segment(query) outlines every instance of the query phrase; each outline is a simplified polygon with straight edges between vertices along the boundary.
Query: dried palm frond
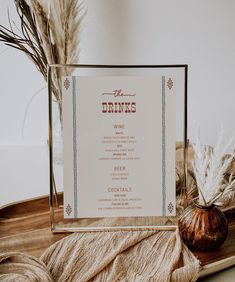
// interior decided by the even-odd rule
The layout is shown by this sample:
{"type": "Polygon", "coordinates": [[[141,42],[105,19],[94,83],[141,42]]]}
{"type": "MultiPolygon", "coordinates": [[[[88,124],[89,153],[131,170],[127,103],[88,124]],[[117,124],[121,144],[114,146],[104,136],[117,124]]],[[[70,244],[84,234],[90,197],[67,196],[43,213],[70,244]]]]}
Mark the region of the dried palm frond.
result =
{"type": "MultiPolygon", "coordinates": [[[[53,0],[49,1],[35,0],[15,0],[16,9],[21,23],[20,32],[13,30],[11,21],[9,16],[9,28],[0,25],[0,40],[9,46],[17,49],[25,53],[30,58],[46,80],[47,80],[47,68],[49,64],[76,64],[78,59],[79,51],[79,38],[81,26],[81,22],[84,16],[82,3],[77,0],[53,0]]],[[[54,96],[60,108],[61,108],[61,75],[66,74],[61,72],[57,72],[54,78],[52,87],[54,96]]],[[[70,74],[67,68],[66,76],[70,74]]]]}
{"type": "Polygon", "coordinates": [[[53,39],[56,43],[56,46],[58,50],[59,61],[63,64],[66,64],[77,61],[78,57],[78,50],[77,46],[79,41],[79,33],[81,25],[81,22],[83,18],[84,14],[82,14],[83,6],[80,2],[80,4],[73,0],[60,0],[62,1],[53,0],[51,1],[50,23],[51,31],[53,39]]]}
{"type": "Polygon", "coordinates": [[[52,58],[52,54],[51,41],[49,31],[50,33],[49,24],[49,20],[47,17],[47,15],[43,8],[43,6],[36,0],[31,0],[31,7],[36,19],[37,29],[39,32],[40,40],[41,44],[46,56],[47,62],[48,63],[54,63],[53,59],[52,58]]]}
{"type": "Polygon", "coordinates": [[[228,180],[224,179],[223,183],[221,185],[220,189],[213,199],[212,200],[216,205],[224,207],[230,206],[234,203],[235,199],[235,178],[233,174],[231,173],[228,180]]]}
{"type": "Polygon", "coordinates": [[[34,63],[42,74],[45,79],[47,75],[47,61],[45,53],[41,45],[40,37],[39,36],[34,15],[33,15],[29,6],[25,0],[16,0],[15,3],[17,12],[21,22],[21,34],[18,33],[13,30],[12,25],[9,18],[9,28],[3,27],[5,26],[0,25],[0,41],[4,42],[8,46],[15,48],[25,53],[34,63]]]}
{"type": "Polygon", "coordinates": [[[197,184],[198,191],[199,195],[199,204],[207,206],[214,203],[233,189],[235,185],[235,180],[230,177],[230,182],[224,184],[224,177],[235,155],[234,152],[224,157],[227,151],[230,147],[234,139],[233,137],[227,142],[225,142],[224,137],[224,133],[222,129],[221,129],[218,135],[216,147],[213,150],[208,146],[203,145],[201,142],[198,134],[196,139],[196,143],[192,144],[195,152],[193,163],[193,167],[197,184]]]}

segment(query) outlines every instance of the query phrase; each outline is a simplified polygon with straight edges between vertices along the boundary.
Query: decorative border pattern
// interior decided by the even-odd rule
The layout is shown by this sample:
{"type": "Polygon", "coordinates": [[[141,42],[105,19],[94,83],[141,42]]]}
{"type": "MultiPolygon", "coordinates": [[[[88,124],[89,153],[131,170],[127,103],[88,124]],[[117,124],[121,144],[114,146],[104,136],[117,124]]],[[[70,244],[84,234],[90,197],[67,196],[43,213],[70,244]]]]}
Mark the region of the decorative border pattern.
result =
{"type": "Polygon", "coordinates": [[[64,81],[64,86],[67,91],[70,87],[70,82],[68,78],[67,77],[64,81]]]}
{"type": "Polygon", "coordinates": [[[172,202],[169,202],[168,206],[168,210],[171,215],[174,210],[174,206],[172,202]]]}
{"type": "Polygon", "coordinates": [[[172,78],[169,78],[167,82],[167,86],[169,90],[173,90],[172,89],[174,85],[172,78]]]}
{"type": "Polygon", "coordinates": [[[68,215],[69,217],[72,212],[72,208],[70,204],[67,204],[67,205],[65,210],[67,215],[68,215]]]}
{"type": "Polygon", "coordinates": [[[165,108],[166,104],[165,93],[165,76],[162,76],[162,215],[165,216],[166,216],[166,115],[165,108]]]}
{"type": "Polygon", "coordinates": [[[77,197],[77,111],[76,106],[77,108],[76,99],[76,77],[74,76],[72,76],[72,82],[73,106],[73,171],[74,189],[74,218],[77,218],[78,216],[77,197]]]}

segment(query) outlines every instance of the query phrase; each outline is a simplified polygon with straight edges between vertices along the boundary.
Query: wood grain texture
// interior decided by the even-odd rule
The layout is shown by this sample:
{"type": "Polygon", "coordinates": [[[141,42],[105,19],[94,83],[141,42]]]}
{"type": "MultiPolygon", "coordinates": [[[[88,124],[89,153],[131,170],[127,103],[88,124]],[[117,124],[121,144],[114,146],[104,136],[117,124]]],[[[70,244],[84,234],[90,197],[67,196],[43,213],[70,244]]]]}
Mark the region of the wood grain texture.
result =
{"type": "MultiPolygon", "coordinates": [[[[44,251],[48,247],[55,242],[68,235],[71,233],[56,234],[52,234],[50,228],[49,203],[48,196],[39,198],[30,200],[9,205],[1,208],[0,211],[0,252],[19,251],[39,257],[44,251]]],[[[203,268],[202,271],[202,276],[222,269],[235,264],[235,211],[231,210],[225,213],[229,221],[229,235],[224,245],[219,250],[211,252],[194,252],[194,253],[202,263],[203,268]]]]}
{"type": "Polygon", "coordinates": [[[48,196],[35,199],[17,203],[6,206],[0,209],[0,252],[18,251],[33,255],[39,257],[47,247],[69,234],[52,234],[50,228],[49,200],[48,196]]]}

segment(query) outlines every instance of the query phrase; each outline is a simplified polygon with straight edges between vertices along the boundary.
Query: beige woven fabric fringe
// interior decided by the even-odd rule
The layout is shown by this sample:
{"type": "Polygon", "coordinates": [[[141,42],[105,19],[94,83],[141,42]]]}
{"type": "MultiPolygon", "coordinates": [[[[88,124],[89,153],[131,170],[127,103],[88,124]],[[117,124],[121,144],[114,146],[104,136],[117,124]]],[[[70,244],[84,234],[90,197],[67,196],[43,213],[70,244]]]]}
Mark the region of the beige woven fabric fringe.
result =
{"type": "Polygon", "coordinates": [[[20,256],[15,254],[3,255],[0,266],[0,281],[54,281],[59,282],[69,281],[74,282],[97,281],[101,282],[106,281],[125,281],[129,282],[140,281],[178,281],[183,282],[196,281],[200,267],[200,263],[181,241],[178,230],[174,231],[127,231],[107,232],[75,233],[57,242],[51,246],[45,251],[40,260],[34,259],[31,256],[27,261],[25,255],[20,256]],[[17,275],[29,275],[30,272],[31,280],[14,280],[17,275]],[[53,280],[52,280],[48,274],[49,272],[53,280]],[[43,266],[47,265],[47,269],[43,266]]]}

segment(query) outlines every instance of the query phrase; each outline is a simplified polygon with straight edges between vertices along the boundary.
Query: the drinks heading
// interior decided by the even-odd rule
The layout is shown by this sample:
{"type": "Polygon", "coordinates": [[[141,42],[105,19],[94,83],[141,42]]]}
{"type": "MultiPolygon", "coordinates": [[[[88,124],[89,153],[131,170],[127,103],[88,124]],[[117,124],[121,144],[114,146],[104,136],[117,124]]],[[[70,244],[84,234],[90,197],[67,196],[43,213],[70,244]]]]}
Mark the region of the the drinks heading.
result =
{"type": "MultiPolygon", "coordinates": [[[[136,102],[134,101],[124,101],[126,102],[121,101],[115,102],[117,101],[104,101],[106,102],[102,102],[102,113],[135,113],[136,111],[136,102]]],[[[117,89],[112,92],[101,93],[103,94],[101,95],[106,95],[111,96],[115,98],[120,97],[133,97],[137,95],[135,94],[127,94],[122,91],[122,89],[117,89]]]]}

